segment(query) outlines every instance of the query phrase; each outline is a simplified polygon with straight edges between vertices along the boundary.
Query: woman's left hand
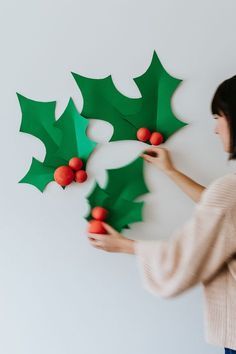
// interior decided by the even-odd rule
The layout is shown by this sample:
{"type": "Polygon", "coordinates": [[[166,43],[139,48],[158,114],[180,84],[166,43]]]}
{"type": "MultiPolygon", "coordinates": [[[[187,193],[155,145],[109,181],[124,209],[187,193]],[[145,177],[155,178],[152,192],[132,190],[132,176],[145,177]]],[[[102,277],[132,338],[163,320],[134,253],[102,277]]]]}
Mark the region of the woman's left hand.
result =
{"type": "Polygon", "coordinates": [[[90,244],[96,248],[98,248],[108,252],[120,252],[133,254],[134,252],[134,240],[129,239],[125,237],[120,233],[114,229],[109,225],[103,221],[103,225],[107,232],[107,234],[102,234],[88,233],[88,237],[90,244]]]}

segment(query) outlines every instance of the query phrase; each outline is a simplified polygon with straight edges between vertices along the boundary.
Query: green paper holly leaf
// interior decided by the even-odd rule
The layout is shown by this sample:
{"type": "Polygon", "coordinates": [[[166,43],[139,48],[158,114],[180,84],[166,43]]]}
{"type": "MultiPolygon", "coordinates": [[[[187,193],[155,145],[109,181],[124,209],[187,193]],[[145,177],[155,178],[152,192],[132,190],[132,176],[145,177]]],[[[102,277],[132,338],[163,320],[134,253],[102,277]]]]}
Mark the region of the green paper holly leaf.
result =
{"type": "Polygon", "coordinates": [[[30,168],[25,177],[20,180],[19,183],[28,183],[33,185],[42,192],[48,183],[54,180],[54,172],[57,167],[68,164],[70,158],[77,156],[83,159],[85,166],[88,158],[97,144],[88,138],[86,132],[89,122],[79,114],[71,98],[65,110],[58,120],[55,120],[55,112],[56,102],[40,102],[31,100],[19,94],[18,97],[22,112],[22,118],[20,131],[33,135],[42,141],[46,149],[45,157],[43,163],[33,158],[30,168]]]}
{"type": "Polygon", "coordinates": [[[184,126],[188,124],[178,119],[172,111],[171,104],[172,95],[182,80],[174,78],[168,74],[162,65],[155,51],[154,52],[150,66],[144,74],[133,79],[140,91],[141,97],[136,99],[127,97],[122,94],[116,89],[111,76],[106,77],[102,79],[94,79],[85,77],[75,73],[71,73],[82,93],[84,103],[83,108],[81,113],[84,117],[105,120],[113,125],[114,131],[110,141],[125,140],[137,140],[136,135],[138,128],[145,127],[153,131],[159,131],[163,136],[165,141],[174,133],[184,126]]]}
{"type": "Polygon", "coordinates": [[[97,206],[101,206],[107,209],[109,213],[106,222],[113,226],[116,230],[120,231],[125,228],[129,228],[129,224],[140,221],[142,221],[142,211],[144,206],[144,202],[139,202],[135,201],[136,198],[149,192],[149,190],[145,183],[143,172],[143,160],[139,157],[131,163],[121,168],[108,170],[108,180],[105,187],[101,188],[96,182],[96,184],[93,190],[87,198],[91,209],[89,213],[86,217],[88,221],[92,219],[91,210],[97,206]]]}
{"type": "Polygon", "coordinates": [[[89,139],[86,133],[88,126],[88,120],[81,116],[77,110],[75,104],[71,98],[64,112],[59,119],[55,122],[55,126],[61,131],[62,138],[56,155],[63,158],[65,161],[69,161],[71,157],[77,156],[81,158],[85,163],[85,167],[88,158],[95,148],[97,143],[89,139]]]}
{"type": "MultiPolygon", "coordinates": [[[[48,165],[48,160],[58,150],[61,139],[61,132],[55,126],[55,113],[56,103],[55,101],[49,102],[41,102],[32,100],[17,93],[18,99],[20,104],[22,115],[21,123],[20,127],[20,131],[32,135],[41,140],[44,145],[46,149],[46,153],[44,161],[48,165]]],[[[54,161],[53,167],[58,164],[63,164],[65,160],[60,159],[62,160],[54,161]]]]}
{"type": "Polygon", "coordinates": [[[107,170],[108,178],[106,189],[107,194],[124,199],[131,201],[140,195],[148,193],[149,191],[144,179],[144,175],[143,164],[144,160],[140,157],[137,157],[133,162],[129,164],[116,169],[111,169],[107,170]]]}
{"type": "Polygon", "coordinates": [[[26,183],[31,184],[35,186],[36,186],[42,193],[48,183],[54,180],[54,169],[55,168],[46,166],[46,165],[35,158],[33,156],[31,165],[29,170],[25,176],[18,182],[21,183],[26,183]]]}

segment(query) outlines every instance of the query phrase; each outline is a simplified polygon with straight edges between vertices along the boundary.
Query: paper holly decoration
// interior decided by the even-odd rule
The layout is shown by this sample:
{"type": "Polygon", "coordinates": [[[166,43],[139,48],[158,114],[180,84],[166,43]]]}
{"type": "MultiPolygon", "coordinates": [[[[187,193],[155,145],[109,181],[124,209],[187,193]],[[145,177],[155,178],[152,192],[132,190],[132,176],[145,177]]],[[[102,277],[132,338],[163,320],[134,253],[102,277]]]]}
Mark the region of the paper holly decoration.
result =
{"type": "MultiPolygon", "coordinates": [[[[133,79],[140,92],[140,98],[129,98],[117,90],[110,75],[102,79],[87,78],[77,74],[72,73],[76,82],[82,93],[84,103],[81,116],[71,98],[65,110],[58,120],[55,119],[55,112],[56,102],[39,102],[31,100],[19,94],[18,97],[22,112],[22,119],[20,131],[30,134],[41,140],[46,150],[45,158],[42,162],[33,157],[29,172],[18,182],[32,184],[42,192],[48,183],[54,180],[64,188],[73,180],[80,183],[87,179],[86,169],[86,162],[97,144],[88,138],[86,131],[89,123],[87,118],[97,118],[111,123],[114,129],[111,141],[124,140],[128,139],[149,142],[154,145],[158,145],[169,138],[173,134],[187,124],[176,117],[172,111],[171,100],[176,89],[182,80],[177,79],[169,75],[162,65],[155,51],[151,63],[145,73],[133,79]]],[[[87,221],[94,220],[94,229],[103,228],[100,220],[107,212],[105,221],[119,231],[128,227],[131,223],[142,221],[142,213],[144,202],[136,201],[136,198],[149,192],[143,176],[143,159],[139,157],[131,163],[121,168],[108,170],[108,180],[106,186],[102,189],[97,182],[94,188],[87,198],[91,208],[90,212],[86,217],[87,221]]]]}
{"type": "Polygon", "coordinates": [[[112,124],[114,131],[110,141],[136,139],[137,130],[143,127],[148,129],[153,132],[156,131],[162,134],[165,142],[174,132],[188,124],[176,118],[172,111],[171,104],[171,99],[174,92],[182,80],[174,78],[168,74],[162,65],[155,51],[154,52],[151,63],[149,67],[145,73],[138,77],[134,78],[134,80],[139,89],[141,96],[140,98],[129,98],[118,91],[113,82],[111,75],[101,79],[88,78],[75,73],[71,73],[82,93],[84,104],[81,114],[87,118],[94,118],[103,120],[112,124]]]}
{"type": "Polygon", "coordinates": [[[86,218],[89,221],[93,219],[91,212],[95,207],[99,206],[108,210],[108,215],[105,221],[117,230],[120,231],[124,228],[129,228],[129,224],[140,221],[142,221],[142,212],[144,204],[143,200],[140,202],[135,201],[136,198],[149,192],[149,190],[145,182],[143,172],[143,165],[144,161],[139,157],[126,166],[116,169],[110,169],[107,171],[108,177],[106,186],[102,189],[97,182],[93,190],[87,198],[91,209],[86,218]]]}
{"type": "Polygon", "coordinates": [[[77,156],[83,160],[85,167],[88,158],[97,144],[86,136],[86,132],[89,122],[79,114],[72,99],[70,99],[65,110],[58,120],[55,120],[55,112],[56,102],[40,102],[29,99],[17,93],[21,107],[22,117],[20,131],[30,134],[41,140],[46,149],[46,153],[43,163],[33,156],[31,165],[29,170],[25,176],[18,182],[32,184],[42,192],[48,183],[54,180],[54,172],[59,166],[68,165],[71,158],[77,156]]]}

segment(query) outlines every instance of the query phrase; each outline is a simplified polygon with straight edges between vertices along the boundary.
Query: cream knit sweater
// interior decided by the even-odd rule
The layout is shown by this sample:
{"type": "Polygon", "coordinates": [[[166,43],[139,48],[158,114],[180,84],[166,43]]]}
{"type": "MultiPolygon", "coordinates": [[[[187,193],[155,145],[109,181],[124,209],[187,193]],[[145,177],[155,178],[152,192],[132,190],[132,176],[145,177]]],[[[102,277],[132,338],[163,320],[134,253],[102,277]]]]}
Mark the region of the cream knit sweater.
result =
{"type": "Polygon", "coordinates": [[[213,181],[204,191],[192,214],[191,218],[172,234],[169,240],[138,240],[133,243],[139,271],[144,288],[153,294],[167,299],[178,295],[198,284],[202,285],[204,300],[204,323],[205,340],[211,344],[236,350],[236,173],[230,173],[213,181]]]}

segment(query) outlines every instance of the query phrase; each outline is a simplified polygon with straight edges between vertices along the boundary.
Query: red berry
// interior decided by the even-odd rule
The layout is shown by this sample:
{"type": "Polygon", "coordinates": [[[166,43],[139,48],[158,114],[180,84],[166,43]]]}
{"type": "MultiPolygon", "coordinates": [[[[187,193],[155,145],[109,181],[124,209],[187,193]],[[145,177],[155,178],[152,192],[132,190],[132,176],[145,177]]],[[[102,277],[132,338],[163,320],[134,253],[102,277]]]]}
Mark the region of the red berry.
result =
{"type": "Polygon", "coordinates": [[[62,186],[66,186],[70,184],[74,179],[74,173],[72,169],[68,166],[61,166],[57,168],[54,173],[54,178],[57,183],[62,186]]]}
{"type": "Polygon", "coordinates": [[[76,157],[74,157],[69,160],[69,164],[68,164],[72,169],[76,171],[81,170],[83,166],[83,162],[80,158],[76,157]]]}
{"type": "Polygon", "coordinates": [[[98,220],[103,221],[107,218],[108,212],[105,208],[98,206],[97,206],[93,208],[91,213],[94,219],[98,220]]]}
{"type": "Polygon", "coordinates": [[[144,127],[140,128],[137,132],[137,139],[140,141],[145,142],[150,139],[151,135],[151,134],[150,130],[144,127]]]}
{"type": "Polygon", "coordinates": [[[107,234],[107,232],[103,225],[101,221],[92,219],[92,220],[89,221],[88,230],[89,233],[106,234],[107,234]]]}
{"type": "Polygon", "coordinates": [[[82,183],[86,181],[87,179],[87,174],[85,170],[78,170],[80,171],[76,171],[75,176],[75,181],[79,183],[82,183]]]}
{"type": "Polygon", "coordinates": [[[157,132],[153,132],[151,135],[150,139],[150,143],[153,145],[157,145],[161,144],[164,140],[164,139],[161,133],[157,132]]]}

